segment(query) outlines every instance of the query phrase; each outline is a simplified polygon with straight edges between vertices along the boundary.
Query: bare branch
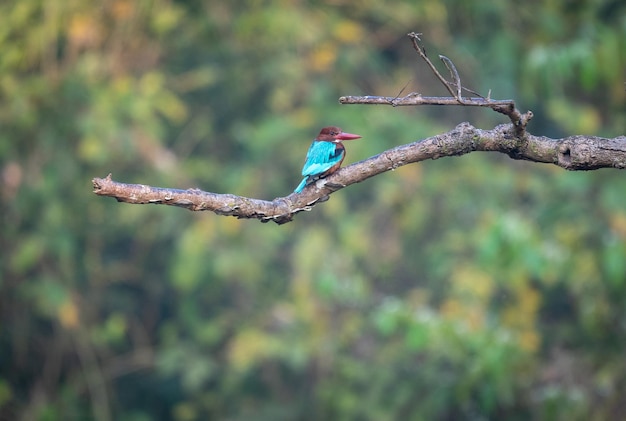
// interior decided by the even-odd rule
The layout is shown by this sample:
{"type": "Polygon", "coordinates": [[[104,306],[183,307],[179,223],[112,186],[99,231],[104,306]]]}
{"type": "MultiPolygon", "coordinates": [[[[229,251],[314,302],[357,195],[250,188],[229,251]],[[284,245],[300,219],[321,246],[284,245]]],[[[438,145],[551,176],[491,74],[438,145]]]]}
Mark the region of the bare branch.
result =
{"type": "Polygon", "coordinates": [[[282,224],[291,221],[296,213],[311,210],[315,204],[328,200],[329,195],[342,188],[404,165],[429,159],[461,155],[476,151],[493,151],[507,154],[512,158],[544,163],[552,163],[568,170],[591,170],[601,168],[626,169],[626,136],[609,139],[590,136],[573,136],[557,140],[544,137],[534,136],[526,132],[526,127],[533,115],[530,111],[523,114],[516,108],[513,100],[491,100],[491,91],[486,98],[462,86],[460,76],[453,62],[445,56],[439,56],[451,74],[452,82],[448,81],[441,75],[427,56],[424,48],[418,44],[420,34],[409,33],[415,49],[452,96],[448,97],[425,97],[417,93],[411,93],[403,97],[355,96],[343,96],[338,100],[343,104],[370,104],[398,106],[433,105],[455,105],[488,107],[509,117],[512,124],[498,126],[492,130],[481,130],[463,122],[452,131],[420,141],[396,147],[368,159],[343,168],[305,188],[301,193],[278,198],[271,201],[243,197],[234,195],[205,192],[197,189],[181,190],[115,182],[110,177],[93,179],[94,193],[115,198],[121,202],[140,204],[163,204],[183,207],[193,211],[209,210],[219,215],[226,215],[282,224]],[[477,96],[462,98],[463,90],[477,96]]]}
{"type": "Polygon", "coordinates": [[[513,100],[491,100],[480,97],[465,97],[462,104],[454,97],[428,97],[414,92],[402,97],[372,96],[343,96],[338,99],[341,104],[355,104],[378,105],[404,106],[433,105],[463,105],[492,108],[493,109],[508,108],[513,104],[513,100]]]}
{"type": "Polygon", "coordinates": [[[365,97],[341,97],[339,101],[343,104],[387,104],[395,106],[398,105],[455,105],[488,107],[499,113],[507,115],[515,127],[517,136],[523,136],[527,125],[532,117],[532,112],[529,111],[524,114],[520,113],[516,108],[513,100],[491,100],[490,92],[486,98],[469,89],[462,86],[460,77],[455,65],[448,57],[441,55],[439,57],[451,74],[452,81],[449,81],[444,78],[427,56],[425,52],[425,48],[418,43],[421,42],[420,33],[412,32],[406,35],[410,38],[414,48],[422,59],[423,59],[437,78],[446,88],[453,98],[437,97],[422,97],[418,94],[410,94],[403,98],[399,98],[395,103],[374,100],[376,97],[369,96],[365,97]],[[479,97],[480,98],[462,98],[462,91],[466,91],[479,97]],[[411,102],[416,96],[420,96],[420,100],[416,102],[411,102]],[[352,98],[348,102],[346,98],[352,98]]]}
{"type": "Polygon", "coordinates": [[[342,188],[385,172],[411,163],[451,156],[457,156],[476,151],[492,151],[506,154],[512,158],[544,163],[551,163],[569,170],[592,170],[602,168],[626,169],[626,135],[611,139],[589,136],[573,136],[560,139],[553,139],[526,134],[522,137],[517,136],[517,128],[511,124],[501,125],[491,130],[480,130],[467,123],[462,123],[452,131],[391,149],[372,157],[343,168],[326,178],[317,181],[299,194],[292,194],[269,201],[249,198],[234,195],[205,192],[197,189],[182,190],[121,183],[112,180],[110,176],[92,179],[95,194],[115,198],[120,202],[139,204],[163,204],[181,207],[194,211],[212,211],[219,215],[227,215],[239,218],[257,219],[263,222],[272,221],[281,224],[291,221],[296,213],[311,210],[314,205],[328,199],[329,195],[342,188]]]}

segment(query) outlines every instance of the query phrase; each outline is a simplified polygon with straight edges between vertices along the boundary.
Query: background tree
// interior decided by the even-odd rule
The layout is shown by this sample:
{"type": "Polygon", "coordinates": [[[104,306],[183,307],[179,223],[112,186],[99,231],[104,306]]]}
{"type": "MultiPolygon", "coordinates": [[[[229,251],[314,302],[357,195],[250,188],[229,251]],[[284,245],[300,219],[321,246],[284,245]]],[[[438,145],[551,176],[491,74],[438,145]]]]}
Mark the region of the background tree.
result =
{"type": "Polygon", "coordinates": [[[494,113],[463,108],[397,109],[340,106],[335,99],[345,93],[386,95],[403,89],[420,92],[436,89],[426,68],[419,66],[403,34],[415,30],[428,34],[426,49],[445,52],[463,71],[465,84],[478,91],[519,100],[518,108],[534,110],[533,132],[555,137],[584,133],[612,138],[625,133],[626,14],[622,3],[612,1],[483,5],[457,1],[429,2],[269,2],[169,1],[45,2],[26,0],[0,4],[0,168],[1,172],[0,405],[3,418],[127,420],[228,418],[233,419],[395,419],[399,418],[616,419],[623,413],[626,371],[624,360],[626,183],[620,171],[574,173],[486,153],[410,165],[343,190],[322,206],[282,228],[158,207],[123,206],[92,196],[87,180],[111,172],[128,181],[270,198],[287,194],[294,189],[309,141],[322,125],[337,124],[366,138],[347,155],[352,163],[394,146],[443,132],[463,121],[488,129],[503,121],[494,113]]]}

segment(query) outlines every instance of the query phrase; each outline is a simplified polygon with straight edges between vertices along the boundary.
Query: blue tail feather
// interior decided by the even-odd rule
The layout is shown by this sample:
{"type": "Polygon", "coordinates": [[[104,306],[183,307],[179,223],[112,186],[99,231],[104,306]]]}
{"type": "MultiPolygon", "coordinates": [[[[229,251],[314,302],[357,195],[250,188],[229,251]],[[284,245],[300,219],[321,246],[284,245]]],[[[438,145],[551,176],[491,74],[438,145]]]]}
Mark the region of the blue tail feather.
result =
{"type": "Polygon", "coordinates": [[[305,177],[297,187],[294,191],[294,193],[299,193],[303,190],[307,183],[309,177],[305,177]]]}

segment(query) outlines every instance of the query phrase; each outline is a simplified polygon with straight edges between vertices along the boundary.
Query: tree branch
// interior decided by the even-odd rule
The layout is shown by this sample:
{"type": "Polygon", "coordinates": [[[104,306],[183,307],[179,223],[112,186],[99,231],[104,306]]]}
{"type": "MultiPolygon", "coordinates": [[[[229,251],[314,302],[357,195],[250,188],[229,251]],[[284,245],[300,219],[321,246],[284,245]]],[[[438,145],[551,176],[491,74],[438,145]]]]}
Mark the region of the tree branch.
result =
{"type": "Polygon", "coordinates": [[[420,34],[412,33],[408,34],[415,49],[452,96],[448,97],[426,97],[414,92],[403,97],[355,96],[343,96],[338,100],[343,104],[369,104],[398,106],[433,105],[454,105],[487,107],[508,116],[512,124],[498,126],[492,130],[480,130],[467,123],[460,124],[452,131],[388,150],[378,155],[343,168],[307,187],[299,194],[292,194],[269,201],[224,194],[205,192],[197,189],[179,190],[115,182],[110,177],[93,179],[94,193],[115,198],[121,202],[140,204],[163,204],[183,207],[193,211],[209,210],[217,214],[259,220],[263,222],[273,221],[279,224],[288,223],[296,213],[311,210],[315,204],[328,200],[329,195],[342,188],[404,165],[429,159],[462,155],[476,151],[492,151],[506,154],[512,158],[544,163],[552,163],[568,170],[591,170],[601,168],[626,169],[626,136],[609,139],[591,136],[573,136],[560,139],[534,136],[526,132],[526,127],[533,115],[530,111],[523,114],[516,108],[513,100],[492,100],[462,86],[461,79],[454,63],[446,56],[439,56],[450,73],[452,81],[445,80],[427,56],[424,48],[418,43],[420,34]],[[476,96],[462,97],[464,91],[476,96]]]}
{"type": "Polygon", "coordinates": [[[515,159],[554,164],[568,170],[592,170],[602,168],[626,169],[626,135],[610,139],[591,136],[572,136],[560,139],[554,139],[526,134],[522,137],[517,136],[518,128],[510,124],[501,125],[491,130],[479,130],[468,123],[462,123],[449,132],[387,150],[377,155],[346,167],[306,188],[299,194],[292,194],[269,201],[243,197],[230,194],[221,194],[206,192],[197,189],[179,190],[115,182],[110,177],[93,179],[94,194],[116,198],[120,202],[139,204],[163,204],[181,207],[194,211],[212,211],[217,214],[283,224],[292,220],[295,214],[311,210],[314,205],[328,199],[330,194],[347,186],[411,163],[451,156],[458,156],[477,151],[490,151],[503,153],[515,159]]]}
{"type": "Polygon", "coordinates": [[[451,74],[452,82],[445,79],[427,56],[425,48],[419,44],[421,40],[420,33],[412,32],[406,35],[411,39],[414,49],[452,96],[453,97],[424,97],[417,93],[412,93],[400,98],[369,96],[343,96],[338,101],[343,104],[382,104],[395,106],[420,105],[455,105],[488,107],[499,113],[507,115],[515,128],[516,134],[519,138],[524,135],[527,124],[533,116],[531,111],[523,114],[516,108],[513,100],[491,100],[490,95],[486,98],[475,92],[462,86],[461,80],[455,65],[450,59],[442,55],[438,55],[451,74]],[[477,96],[468,98],[462,96],[463,90],[477,96]]]}

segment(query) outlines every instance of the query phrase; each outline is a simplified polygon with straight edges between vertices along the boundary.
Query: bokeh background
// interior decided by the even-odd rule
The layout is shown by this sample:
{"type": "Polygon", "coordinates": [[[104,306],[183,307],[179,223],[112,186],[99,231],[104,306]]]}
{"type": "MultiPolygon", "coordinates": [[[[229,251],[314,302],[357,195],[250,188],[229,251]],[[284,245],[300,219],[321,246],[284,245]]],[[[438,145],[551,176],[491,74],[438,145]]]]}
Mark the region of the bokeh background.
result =
{"type": "Polygon", "coordinates": [[[121,204],[92,194],[91,179],[112,173],[115,180],[178,188],[191,188],[269,199],[289,194],[298,183],[307,146],[321,127],[333,124],[364,138],[348,145],[347,163],[447,130],[464,121],[488,129],[508,119],[489,110],[454,107],[399,108],[337,104],[339,95],[418,93],[442,96],[445,92],[413,50],[406,32],[421,32],[430,58],[442,53],[454,61],[466,86],[497,99],[515,98],[520,109],[534,111],[531,133],[556,137],[579,133],[613,137],[626,132],[626,4],[620,0],[518,1],[321,1],[19,0],[0,4],[0,419],[5,420],[387,420],[617,420],[626,414],[626,173],[616,170],[570,173],[554,166],[514,161],[503,155],[479,153],[410,165],[349,187],[284,227],[162,206],[121,204]]]}

